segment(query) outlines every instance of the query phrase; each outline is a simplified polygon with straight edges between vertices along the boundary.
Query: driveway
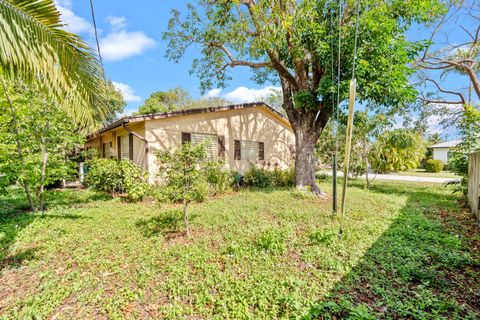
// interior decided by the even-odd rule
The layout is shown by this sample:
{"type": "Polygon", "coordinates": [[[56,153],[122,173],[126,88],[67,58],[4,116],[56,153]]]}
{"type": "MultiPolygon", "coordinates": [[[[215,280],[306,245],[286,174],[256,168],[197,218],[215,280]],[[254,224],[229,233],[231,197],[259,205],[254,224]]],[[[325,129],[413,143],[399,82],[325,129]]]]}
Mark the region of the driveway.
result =
{"type": "MultiPolygon", "coordinates": [[[[421,182],[432,183],[445,183],[456,180],[458,179],[452,178],[431,177],[413,176],[407,176],[391,174],[379,174],[376,176],[376,180],[381,180],[404,181],[421,182]]],[[[326,174],[332,177],[332,172],[327,172],[325,171],[321,174],[326,174]]],[[[336,174],[340,177],[343,177],[343,172],[339,172],[336,174]]],[[[369,179],[373,178],[376,174],[369,174],[369,179]]],[[[363,175],[358,178],[365,178],[365,176],[363,175]]]]}

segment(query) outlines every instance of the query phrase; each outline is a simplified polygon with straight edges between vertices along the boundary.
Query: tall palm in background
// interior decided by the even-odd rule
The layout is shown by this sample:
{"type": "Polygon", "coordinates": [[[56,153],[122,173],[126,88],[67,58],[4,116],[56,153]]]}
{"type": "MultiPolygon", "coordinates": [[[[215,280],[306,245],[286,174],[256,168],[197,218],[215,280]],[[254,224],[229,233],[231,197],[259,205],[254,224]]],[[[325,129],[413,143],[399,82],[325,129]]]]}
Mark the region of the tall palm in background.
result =
{"type": "Polygon", "coordinates": [[[69,113],[73,118],[86,126],[91,127],[109,113],[109,108],[105,98],[105,81],[101,65],[94,52],[79,36],[64,30],[65,26],[60,19],[60,14],[55,5],[53,0],[0,0],[0,72],[2,77],[13,77],[22,79],[27,84],[40,87],[47,97],[55,99],[60,107],[69,113]]]}

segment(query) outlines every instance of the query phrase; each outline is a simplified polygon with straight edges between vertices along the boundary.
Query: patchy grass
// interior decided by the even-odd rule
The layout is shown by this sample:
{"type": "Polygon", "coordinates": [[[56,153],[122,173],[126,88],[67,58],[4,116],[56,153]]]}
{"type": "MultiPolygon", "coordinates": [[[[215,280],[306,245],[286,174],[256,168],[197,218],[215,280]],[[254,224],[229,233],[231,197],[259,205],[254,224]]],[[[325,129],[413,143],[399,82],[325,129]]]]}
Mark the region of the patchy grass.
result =
{"type": "Polygon", "coordinates": [[[184,238],[181,212],[175,207],[156,208],[150,203],[130,204],[89,192],[54,192],[49,194],[50,208],[45,214],[25,214],[19,205],[23,200],[19,193],[0,201],[0,318],[109,319],[137,318],[196,319],[336,318],[368,319],[381,318],[449,319],[476,318],[479,312],[479,277],[478,228],[472,218],[456,206],[457,199],[443,186],[424,184],[377,182],[371,190],[365,190],[360,182],[354,182],[349,191],[344,240],[337,239],[338,219],[330,213],[330,200],[295,197],[290,190],[243,191],[191,206],[192,239],[184,238]]]}
{"type": "Polygon", "coordinates": [[[443,171],[436,173],[428,172],[424,169],[416,169],[411,171],[401,172],[396,175],[405,176],[412,176],[429,177],[446,178],[450,178],[454,179],[459,178],[461,178],[454,173],[449,171],[443,171]]]}

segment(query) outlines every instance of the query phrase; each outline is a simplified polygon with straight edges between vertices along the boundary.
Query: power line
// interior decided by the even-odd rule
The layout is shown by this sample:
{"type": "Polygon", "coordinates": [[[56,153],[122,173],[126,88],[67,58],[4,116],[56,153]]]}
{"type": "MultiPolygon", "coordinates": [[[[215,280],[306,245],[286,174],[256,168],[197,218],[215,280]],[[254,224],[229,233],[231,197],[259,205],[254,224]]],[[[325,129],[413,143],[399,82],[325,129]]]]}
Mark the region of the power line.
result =
{"type": "Polygon", "coordinates": [[[90,0],[90,6],[92,19],[94,28],[94,32],[96,43],[98,54],[102,71],[102,74],[105,82],[106,82],[106,78],[104,66],[99,43],[98,34],[95,16],[94,8],[93,4],[93,0],[90,0]]]}

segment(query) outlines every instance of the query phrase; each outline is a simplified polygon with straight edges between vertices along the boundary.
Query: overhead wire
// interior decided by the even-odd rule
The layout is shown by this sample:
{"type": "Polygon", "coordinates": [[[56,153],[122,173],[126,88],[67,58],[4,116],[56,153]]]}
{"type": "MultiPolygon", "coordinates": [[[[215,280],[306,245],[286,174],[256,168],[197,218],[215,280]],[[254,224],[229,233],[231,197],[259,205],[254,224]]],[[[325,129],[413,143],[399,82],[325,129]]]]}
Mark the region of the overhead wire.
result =
{"type": "MultiPolygon", "coordinates": [[[[334,119],[332,127],[332,134],[334,138],[335,144],[334,154],[332,158],[332,208],[334,213],[336,213],[338,209],[337,192],[337,180],[338,162],[338,158],[339,118],[340,96],[341,67],[341,26],[343,6],[343,0],[339,0],[338,11],[338,37],[337,60],[337,99],[333,98],[333,109],[332,111],[334,119]]],[[[333,37],[332,40],[332,81],[334,77],[333,64],[334,57],[333,48],[333,37]]],[[[333,16],[332,18],[332,27],[333,25],[333,16]]]]}
{"type": "Polygon", "coordinates": [[[349,103],[346,133],[345,146],[344,168],[343,173],[343,183],[341,204],[340,223],[339,234],[339,238],[342,239],[343,235],[344,225],[345,207],[347,187],[349,167],[350,156],[351,148],[351,143],[353,132],[353,126],[354,108],[356,93],[356,82],[355,73],[357,54],[358,31],[359,19],[360,4],[360,0],[357,0],[356,7],[355,32],[354,41],[353,61],[352,66],[352,77],[350,82],[349,97],[349,103]]]}
{"type": "Polygon", "coordinates": [[[92,19],[94,29],[94,33],[97,49],[99,59],[101,67],[103,77],[105,82],[106,82],[106,78],[105,71],[104,67],[103,60],[101,53],[98,35],[98,33],[95,16],[95,12],[93,2],[93,0],[89,0],[92,19]]]}

